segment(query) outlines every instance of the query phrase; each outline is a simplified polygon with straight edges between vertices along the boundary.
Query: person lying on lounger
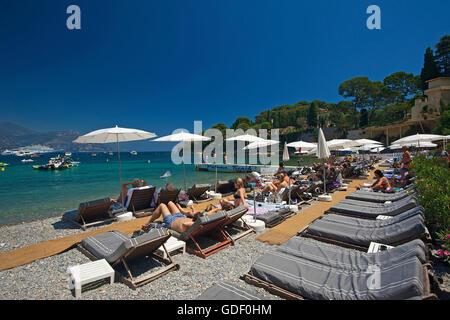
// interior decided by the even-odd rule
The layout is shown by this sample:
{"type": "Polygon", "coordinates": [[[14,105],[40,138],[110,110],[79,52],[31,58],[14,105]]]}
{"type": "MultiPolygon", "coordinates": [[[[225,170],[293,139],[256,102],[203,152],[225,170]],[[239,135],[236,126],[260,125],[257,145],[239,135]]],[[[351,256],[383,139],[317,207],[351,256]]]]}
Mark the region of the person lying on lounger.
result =
{"type": "Polygon", "coordinates": [[[289,185],[288,180],[287,182],[285,178],[286,174],[284,173],[280,173],[277,177],[278,180],[274,182],[269,183],[262,191],[263,194],[271,192],[274,193],[278,193],[281,189],[286,187],[289,185]]]}
{"type": "Polygon", "coordinates": [[[136,188],[140,187],[145,186],[147,185],[145,180],[135,179],[133,181],[129,182],[123,182],[121,185],[121,192],[117,198],[110,201],[115,202],[121,202],[124,206],[127,201],[127,194],[129,189],[132,188],[136,188]],[[129,188],[127,187],[130,186],[129,188]]]}
{"type": "Polygon", "coordinates": [[[220,202],[222,209],[226,210],[230,210],[245,204],[246,193],[245,191],[243,179],[239,178],[237,178],[234,183],[234,185],[237,190],[235,194],[233,195],[234,199],[232,205],[228,200],[222,199],[220,202]]]}
{"type": "MultiPolygon", "coordinates": [[[[374,172],[376,180],[369,188],[370,188],[375,191],[385,191],[386,189],[391,188],[391,186],[388,179],[385,177],[381,170],[377,170],[374,172]]],[[[357,189],[362,187],[361,184],[357,189]]]]}
{"type": "Polygon", "coordinates": [[[147,224],[143,225],[142,228],[146,232],[149,228],[148,224],[152,223],[157,219],[162,216],[164,225],[169,229],[182,233],[186,231],[199,217],[209,215],[222,210],[221,208],[216,208],[209,211],[195,212],[193,207],[189,210],[183,208],[178,204],[176,204],[171,201],[166,205],[162,203],[154,210],[151,217],[147,224]]]}

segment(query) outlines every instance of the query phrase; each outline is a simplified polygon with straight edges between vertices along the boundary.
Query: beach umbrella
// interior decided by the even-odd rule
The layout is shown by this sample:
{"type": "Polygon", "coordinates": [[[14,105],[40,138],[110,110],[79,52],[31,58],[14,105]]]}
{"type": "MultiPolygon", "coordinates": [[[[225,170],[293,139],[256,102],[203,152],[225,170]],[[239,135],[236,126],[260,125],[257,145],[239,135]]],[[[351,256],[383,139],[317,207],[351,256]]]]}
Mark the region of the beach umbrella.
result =
{"type": "MultiPolygon", "coordinates": [[[[324,159],[329,158],[331,154],[326,140],[321,127],[320,127],[319,131],[317,148],[316,155],[319,159],[324,159]]],[[[325,166],[324,169],[324,195],[326,192],[326,177],[325,166]]]]}
{"type": "Polygon", "coordinates": [[[370,150],[370,152],[375,153],[377,153],[386,149],[385,147],[379,146],[381,147],[377,147],[370,150]]]}
{"type": "Polygon", "coordinates": [[[393,142],[392,141],[392,145],[407,145],[411,143],[414,143],[420,147],[421,144],[425,142],[429,142],[434,141],[440,139],[444,139],[445,136],[438,135],[432,134],[418,134],[417,132],[417,134],[405,137],[400,139],[393,142]]]}
{"type": "MultiPolygon", "coordinates": [[[[210,137],[206,137],[201,135],[194,134],[184,131],[177,133],[152,140],[150,141],[163,142],[182,142],[184,143],[202,141],[210,141],[211,139],[210,137]]],[[[185,192],[187,190],[186,181],[185,164],[183,158],[183,162],[184,184],[184,188],[185,192]]]]}
{"type": "Polygon", "coordinates": [[[356,139],[358,140],[353,140],[361,146],[364,145],[374,144],[378,145],[382,145],[382,143],[374,140],[368,139],[356,139]]]}
{"type": "MultiPolygon", "coordinates": [[[[84,143],[82,144],[91,143],[117,143],[117,150],[119,166],[120,190],[121,190],[122,186],[121,164],[120,160],[119,143],[124,142],[134,141],[147,139],[151,138],[156,137],[156,134],[148,132],[142,130],[127,128],[122,128],[117,126],[110,128],[102,129],[93,131],[87,134],[80,136],[72,142],[77,143],[84,143]]],[[[123,202],[123,195],[121,191],[122,195],[122,204],[123,202]]]]}
{"type": "Polygon", "coordinates": [[[242,135],[225,139],[227,141],[242,141],[251,142],[260,141],[264,141],[265,139],[255,136],[256,135],[244,134],[246,135],[242,135]]]}
{"type": "Polygon", "coordinates": [[[278,144],[279,142],[280,141],[272,140],[264,140],[264,139],[261,141],[256,141],[251,143],[245,147],[244,146],[243,150],[247,150],[259,148],[268,146],[278,144]]]}
{"type": "Polygon", "coordinates": [[[388,147],[391,149],[401,149],[403,146],[408,147],[412,147],[427,148],[436,147],[437,145],[433,143],[429,142],[423,142],[419,144],[418,142],[409,142],[411,143],[393,144],[388,147]]]}
{"type": "Polygon", "coordinates": [[[359,146],[359,143],[349,139],[332,139],[334,140],[329,141],[326,143],[330,151],[331,150],[337,150],[345,148],[354,147],[359,146]]]}
{"type": "Polygon", "coordinates": [[[300,148],[303,150],[307,151],[312,149],[316,147],[317,146],[315,143],[311,143],[302,141],[295,141],[297,142],[292,142],[287,144],[287,147],[300,148]]]}
{"type": "MultiPolygon", "coordinates": [[[[286,142],[284,146],[282,158],[283,162],[286,162],[290,160],[289,154],[286,142]]],[[[288,181],[289,183],[289,188],[288,203],[290,206],[290,194],[291,190],[290,185],[290,176],[288,181]]]]}
{"type": "Polygon", "coordinates": [[[366,151],[368,151],[372,149],[382,147],[382,145],[380,144],[365,144],[367,145],[363,145],[356,147],[354,147],[355,150],[366,151]]]}

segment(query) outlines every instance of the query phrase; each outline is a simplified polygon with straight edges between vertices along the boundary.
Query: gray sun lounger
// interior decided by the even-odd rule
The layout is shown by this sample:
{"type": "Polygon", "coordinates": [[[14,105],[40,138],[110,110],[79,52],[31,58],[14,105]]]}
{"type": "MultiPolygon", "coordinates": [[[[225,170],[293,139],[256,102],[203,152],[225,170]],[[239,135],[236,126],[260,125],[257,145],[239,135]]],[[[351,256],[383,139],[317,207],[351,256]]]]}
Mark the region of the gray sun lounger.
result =
{"type": "Polygon", "coordinates": [[[235,241],[243,237],[252,234],[250,233],[255,233],[255,230],[249,226],[242,218],[247,212],[248,208],[243,205],[235,208],[231,210],[226,211],[227,218],[224,222],[222,226],[224,231],[228,237],[232,239],[233,245],[235,241]],[[232,231],[229,229],[237,229],[242,231],[235,235],[231,235],[232,231]],[[239,219],[242,225],[235,224],[239,219]]]}
{"type": "Polygon", "coordinates": [[[215,284],[211,287],[204,291],[196,300],[263,300],[263,298],[255,294],[241,288],[229,282],[220,282],[215,284]]]}
{"type": "Polygon", "coordinates": [[[102,199],[80,203],[78,210],[68,211],[63,214],[62,218],[78,226],[83,230],[86,230],[87,227],[117,220],[117,218],[109,215],[108,210],[111,204],[111,198],[104,198],[102,199]]]}
{"type": "Polygon", "coordinates": [[[415,198],[400,200],[396,202],[388,204],[381,204],[377,207],[364,207],[357,205],[353,205],[340,202],[330,208],[326,213],[335,213],[366,218],[370,218],[374,219],[379,215],[394,216],[407,211],[414,208],[418,206],[418,202],[415,198]]]}
{"type": "Polygon", "coordinates": [[[170,234],[166,228],[156,228],[135,238],[131,238],[127,235],[117,230],[103,233],[86,238],[82,242],[78,244],[78,249],[93,260],[101,259],[105,259],[116,269],[119,265],[123,265],[129,277],[122,276],[120,272],[115,271],[120,280],[130,287],[134,289],[147,283],[171,271],[179,269],[179,265],[173,262],[170,255],[163,244],[170,238],[170,234]],[[141,276],[135,279],[128,264],[140,258],[146,257],[151,256],[166,265],[158,270],[148,275],[141,276]],[[167,259],[154,253],[161,245],[165,251],[167,259]]]}
{"type": "Polygon", "coordinates": [[[425,238],[427,231],[423,221],[423,218],[419,215],[393,224],[376,228],[359,227],[351,225],[327,221],[317,220],[310,224],[307,229],[301,232],[300,235],[314,238],[319,240],[353,248],[365,251],[369,247],[371,242],[375,242],[394,246],[415,239],[425,238]]]}
{"type": "Polygon", "coordinates": [[[410,200],[414,200],[418,201],[416,195],[410,195],[404,198],[393,202],[389,201],[388,203],[373,202],[361,200],[349,199],[344,199],[338,203],[343,204],[354,205],[364,207],[373,207],[371,208],[387,207],[394,203],[396,203],[394,204],[406,202],[410,200]]]}
{"type": "Polygon", "coordinates": [[[414,208],[393,217],[389,219],[383,220],[375,220],[363,219],[355,217],[329,213],[324,215],[319,218],[322,221],[327,221],[345,224],[350,225],[357,227],[363,227],[374,228],[381,227],[389,225],[394,224],[407,219],[414,216],[420,216],[424,219],[424,208],[421,206],[419,206],[414,208]]]}
{"type": "Polygon", "coordinates": [[[187,191],[187,195],[188,193],[190,199],[194,201],[195,203],[199,203],[207,201],[212,199],[209,196],[205,196],[206,191],[208,191],[211,187],[211,185],[207,184],[195,184],[187,191]]]}
{"type": "Polygon", "coordinates": [[[202,258],[205,258],[233,244],[233,240],[223,231],[223,226],[229,219],[228,215],[226,211],[220,211],[210,215],[200,217],[184,232],[180,234],[180,233],[174,230],[169,230],[172,235],[180,240],[187,242],[191,241],[193,245],[186,245],[186,251],[202,258]],[[199,242],[199,237],[212,235],[214,232],[215,236],[214,239],[217,242],[205,248],[202,248],[199,242]]]}
{"type": "Polygon", "coordinates": [[[158,194],[157,203],[158,205],[162,203],[167,204],[171,201],[175,203],[177,202],[179,193],[180,193],[180,190],[178,189],[172,191],[163,189],[158,194]]]}
{"type": "Polygon", "coordinates": [[[415,193],[413,190],[403,191],[392,193],[373,192],[363,191],[359,190],[355,192],[346,196],[346,199],[350,199],[366,201],[383,203],[387,201],[391,201],[394,202],[405,198],[410,195],[415,193]]]}
{"type": "Polygon", "coordinates": [[[243,275],[243,279],[250,284],[262,287],[270,292],[288,299],[340,300],[388,300],[411,299],[430,299],[436,297],[430,294],[430,289],[427,266],[423,266],[420,260],[416,256],[399,261],[384,263],[380,266],[374,265],[366,270],[357,270],[334,267],[303,258],[279,250],[275,250],[259,258],[253,265],[248,273],[243,275]]]}
{"type": "Polygon", "coordinates": [[[279,224],[287,219],[293,215],[294,215],[294,213],[291,209],[287,208],[282,208],[280,209],[274,210],[268,211],[268,212],[261,215],[256,215],[256,219],[264,222],[267,228],[271,228],[279,224]]]}

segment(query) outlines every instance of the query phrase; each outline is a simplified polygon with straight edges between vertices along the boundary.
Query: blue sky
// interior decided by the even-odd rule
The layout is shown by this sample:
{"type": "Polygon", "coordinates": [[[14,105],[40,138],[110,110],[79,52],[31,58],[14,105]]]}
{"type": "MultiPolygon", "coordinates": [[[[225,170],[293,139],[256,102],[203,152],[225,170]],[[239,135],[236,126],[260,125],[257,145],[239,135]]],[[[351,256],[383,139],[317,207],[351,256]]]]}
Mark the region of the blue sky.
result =
{"type": "Polygon", "coordinates": [[[193,131],[193,120],[202,120],[205,129],[221,121],[229,127],[238,116],[253,117],[261,111],[275,106],[317,99],[332,102],[343,100],[337,93],[340,82],[356,76],[367,76],[373,80],[380,80],[397,70],[420,74],[425,49],[436,44],[441,36],[450,32],[450,2],[446,0],[431,0],[426,2],[415,0],[376,1],[353,0],[280,1],[270,0],[140,0],[117,1],[95,0],[2,0],[0,4],[0,119],[17,123],[35,130],[57,130],[74,129],[83,132],[117,125],[151,131],[163,136],[180,127],[193,131]],[[68,30],[66,26],[66,7],[76,3],[81,9],[81,30],[68,30]],[[373,3],[381,7],[381,30],[369,30],[366,26],[366,8],[373,3]]]}

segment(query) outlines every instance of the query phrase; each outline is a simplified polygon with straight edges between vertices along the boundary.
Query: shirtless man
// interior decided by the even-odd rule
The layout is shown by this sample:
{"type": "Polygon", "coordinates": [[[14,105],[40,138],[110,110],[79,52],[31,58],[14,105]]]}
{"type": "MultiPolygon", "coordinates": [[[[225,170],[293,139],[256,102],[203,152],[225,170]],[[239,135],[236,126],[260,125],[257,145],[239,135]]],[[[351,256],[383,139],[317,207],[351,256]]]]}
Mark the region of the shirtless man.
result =
{"type": "Polygon", "coordinates": [[[136,188],[144,186],[146,186],[146,182],[145,180],[135,179],[133,181],[129,182],[125,182],[121,184],[121,191],[119,195],[116,199],[112,199],[112,202],[122,202],[123,199],[123,205],[125,205],[127,201],[128,187],[129,184],[130,186],[130,188],[136,188]]]}
{"type": "MultiPolygon", "coordinates": [[[[163,217],[163,222],[167,228],[181,233],[185,232],[188,228],[194,224],[194,222],[199,216],[212,214],[223,209],[218,208],[208,211],[198,212],[194,212],[193,206],[190,211],[183,208],[178,204],[174,204],[171,200],[167,205],[162,203],[153,212],[148,224],[153,222],[157,219],[162,215],[163,217]]],[[[148,230],[148,225],[144,225],[142,228],[145,232],[147,228],[148,230]]]]}

